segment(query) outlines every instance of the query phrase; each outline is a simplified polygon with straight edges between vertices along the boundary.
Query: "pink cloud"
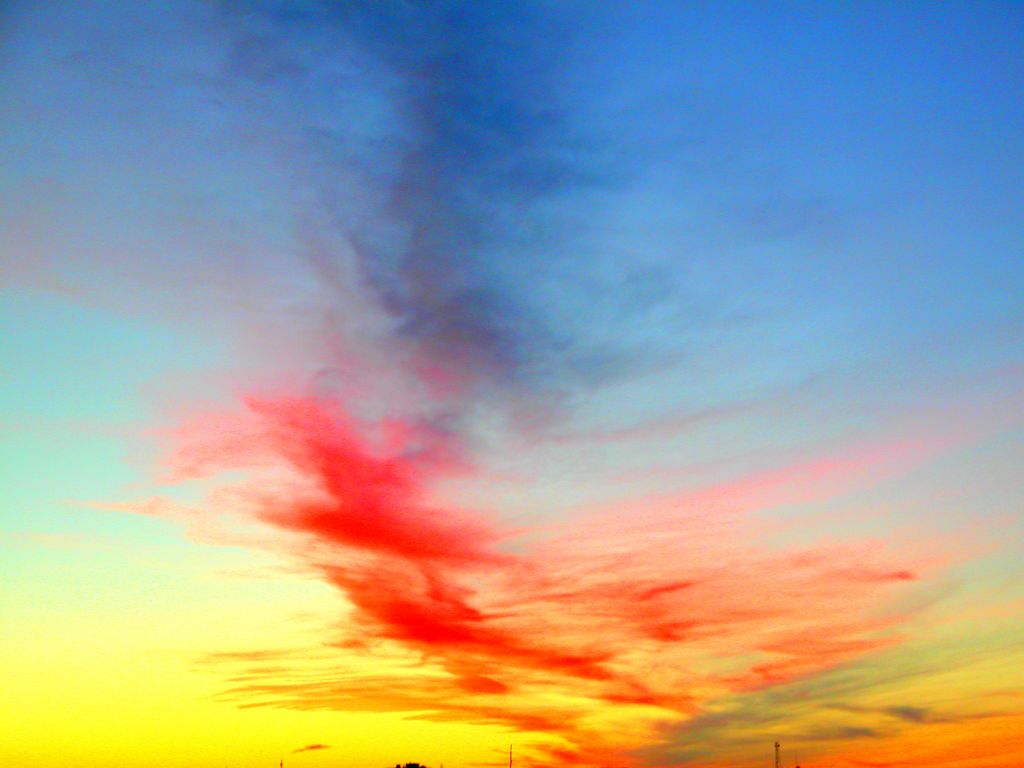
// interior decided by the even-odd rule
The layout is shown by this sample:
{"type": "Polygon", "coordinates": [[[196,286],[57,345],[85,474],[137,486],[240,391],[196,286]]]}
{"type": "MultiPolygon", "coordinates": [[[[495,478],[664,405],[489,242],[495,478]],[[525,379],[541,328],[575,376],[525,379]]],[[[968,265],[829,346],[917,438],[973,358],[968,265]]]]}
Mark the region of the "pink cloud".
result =
{"type": "Polygon", "coordinates": [[[332,746],[324,744],[316,743],[314,744],[310,744],[297,749],[293,750],[293,754],[312,751],[319,751],[328,749],[332,746]]]}
{"type": "Polygon", "coordinates": [[[379,686],[357,674],[339,677],[326,663],[321,673],[289,676],[290,659],[245,655],[220,661],[248,669],[228,696],[244,705],[408,711],[444,719],[503,724],[520,730],[557,734],[571,746],[560,762],[597,764],[587,750],[611,748],[582,725],[587,712],[614,707],[646,707],[668,719],[690,716],[708,695],[775,685],[832,667],[898,640],[889,630],[905,617],[877,611],[889,592],[935,566],[935,557],[894,553],[878,542],[830,543],[797,549],[771,549],[760,542],[761,529],[745,513],[775,502],[826,498],[859,480],[910,465],[938,449],[935,440],[896,441],[838,457],[820,459],[684,494],[625,501],[597,510],[584,510],[559,527],[535,532],[528,546],[510,529],[484,515],[437,502],[431,488],[441,478],[471,470],[447,436],[404,423],[360,424],[337,404],[320,399],[249,399],[244,416],[205,419],[179,432],[175,463],[177,477],[200,477],[230,470],[253,470],[232,493],[239,513],[286,536],[265,538],[342,592],[354,610],[345,636],[334,638],[334,646],[371,653],[383,643],[417,652],[440,676],[427,680],[412,671],[401,685],[379,686]],[[553,709],[537,693],[567,692],[589,703],[573,710],[553,709]]]}

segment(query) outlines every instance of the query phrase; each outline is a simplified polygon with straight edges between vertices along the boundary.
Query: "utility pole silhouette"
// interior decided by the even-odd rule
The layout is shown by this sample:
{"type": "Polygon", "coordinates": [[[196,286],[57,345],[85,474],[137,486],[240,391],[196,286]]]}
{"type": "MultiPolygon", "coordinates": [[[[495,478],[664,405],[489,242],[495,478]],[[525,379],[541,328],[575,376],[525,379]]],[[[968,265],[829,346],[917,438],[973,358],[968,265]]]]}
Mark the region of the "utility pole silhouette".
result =
{"type": "Polygon", "coordinates": [[[513,759],[512,754],[512,745],[510,745],[509,752],[509,768],[512,768],[513,759]]]}
{"type": "Polygon", "coordinates": [[[780,757],[780,743],[776,741],[774,744],[775,754],[775,768],[781,768],[780,757]]]}

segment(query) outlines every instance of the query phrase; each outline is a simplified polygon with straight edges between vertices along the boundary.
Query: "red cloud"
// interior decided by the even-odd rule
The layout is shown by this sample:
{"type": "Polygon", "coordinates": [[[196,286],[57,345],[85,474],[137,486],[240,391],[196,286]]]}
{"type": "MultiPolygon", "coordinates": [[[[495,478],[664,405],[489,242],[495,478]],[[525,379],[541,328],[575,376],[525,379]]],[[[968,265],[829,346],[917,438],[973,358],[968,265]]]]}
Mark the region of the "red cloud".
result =
{"type": "Polygon", "coordinates": [[[257,472],[238,494],[248,515],[276,529],[302,537],[292,553],[343,593],[354,609],[351,638],[338,638],[338,647],[373,639],[415,650],[444,676],[428,679],[412,674],[400,685],[378,686],[358,675],[288,678],[286,659],[249,654],[223,662],[251,664],[228,695],[244,703],[295,707],[416,711],[438,718],[503,724],[523,730],[556,734],[570,746],[552,757],[563,763],[591,764],[607,751],[600,736],[584,728],[585,716],[597,709],[618,706],[657,708],[662,719],[687,716],[701,703],[690,691],[733,691],[772,685],[823,670],[884,644],[880,631],[900,618],[870,618],[885,588],[911,579],[920,563],[892,565],[876,544],[832,545],[797,552],[772,550],[760,545],[742,515],[759,497],[810,499],[887,460],[906,461],[916,444],[874,449],[862,456],[820,461],[683,496],[638,500],[591,513],[515,555],[507,551],[514,534],[481,515],[434,502],[430,489],[438,477],[467,468],[446,436],[408,424],[373,430],[355,422],[336,404],[314,399],[249,399],[246,419],[213,421],[212,435],[200,425],[189,430],[177,460],[184,475],[201,476],[222,470],[256,468],[257,472]],[[545,692],[572,696],[585,703],[569,710],[541,703],[545,692]]]}
{"type": "Polygon", "coordinates": [[[504,559],[493,549],[499,536],[481,517],[449,510],[433,510],[423,497],[425,472],[462,468],[445,444],[443,436],[411,425],[384,424],[385,449],[376,451],[344,411],[326,401],[313,399],[249,400],[245,401],[255,421],[219,422],[211,436],[198,424],[199,442],[190,442],[178,454],[179,474],[197,476],[220,470],[255,466],[268,462],[281,462],[305,482],[302,487],[285,488],[288,498],[266,503],[258,514],[263,521],[278,527],[311,535],[321,542],[356,548],[367,552],[424,562],[459,564],[486,563],[504,559]]]}

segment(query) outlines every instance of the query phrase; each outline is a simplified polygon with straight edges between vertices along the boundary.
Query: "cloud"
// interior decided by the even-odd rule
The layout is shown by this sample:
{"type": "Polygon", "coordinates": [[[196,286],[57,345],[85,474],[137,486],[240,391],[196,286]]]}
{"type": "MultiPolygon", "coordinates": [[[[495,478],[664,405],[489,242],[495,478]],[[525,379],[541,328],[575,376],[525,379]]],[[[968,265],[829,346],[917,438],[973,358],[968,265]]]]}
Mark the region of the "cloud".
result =
{"type": "Polygon", "coordinates": [[[929,719],[930,713],[928,709],[920,707],[906,706],[885,707],[884,712],[900,719],[913,723],[920,723],[929,719]]]}
{"type": "MultiPolygon", "coordinates": [[[[49,113],[57,105],[88,117],[89,130],[57,135],[25,154],[75,158],[55,189],[16,184],[12,236],[41,266],[29,270],[41,280],[65,279],[90,300],[154,314],[241,336],[261,366],[279,360],[274,374],[336,369],[349,387],[408,391],[426,389],[417,416],[455,431],[472,430],[481,406],[503,412],[511,429],[552,430],[579,389],[637,377],[662,365],[689,366],[691,356],[764,307],[707,287],[732,281],[701,273],[702,205],[718,210],[720,190],[764,163],[751,116],[716,92],[661,80],[661,72],[686,71],[676,50],[651,49],[652,60],[627,84],[618,68],[592,60],[591,45],[610,49],[612,60],[631,57],[648,18],[645,12],[605,14],[544,3],[429,4],[387,1],[337,4],[270,2],[114,9],[64,8],[55,16],[52,57],[34,57],[26,91],[46,105],[47,125],[71,124],[49,113]],[[680,211],[680,184],[692,194],[695,214],[680,211]],[[131,290],[90,277],[115,271],[131,290]],[[65,253],[96,268],[69,272],[65,253]],[[159,30],[159,46],[140,36],[140,29],[159,30]],[[57,215],[67,222],[59,233],[47,225],[57,215]]],[[[776,237],[835,208],[817,192],[779,190],[778,172],[744,185],[757,211],[750,228],[776,237]]],[[[665,28],[684,29],[688,15],[656,13],[665,28]]]]}
{"type": "Polygon", "coordinates": [[[328,745],[317,743],[313,744],[310,744],[294,750],[293,749],[292,754],[303,753],[301,752],[317,751],[321,750],[330,749],[332,745],[328,745]]]}
{"type": "Polygon", "coordinates": [[[776,550],[763,546],[749,512],[784,498],[823,499],[894,461],[911,461],[934,450],[928,441],[868,446],[857,454],[818,460],[695,492],[633,499],[587,511],[557,526],[528,530],[507,527],[500,520],[441,501],[434,488],[453,473],[475,472],[445,435],[407,425],[369,423],[353,418],[336,400],[249,397],[244,412],[232,418],[201,418],[178,433],[180,477],[200,478],[247,469],[249,478],[219,499],[220,510],[257,521],[271,532],[259,545],[277,548],[344,595],[351,609],[344,632],[331,642],[338,659],[363,655],[388,664],[412,652],[421,664],[395,669],[388,684],[329,659],[300,661],[286,653],[250,651],[206,659],[239,670],[224,697],[243,706],[414,712],[433,719],[496,724],[560,738],[577,748],[614,749],[595,722],[618,709],[647,723],[647,738],[656,738],[655,722],[687,720],[710,698],[769,689],[817,674],[898,642],[891,632],[906,616],[876,612],[885,597],[936,565],[935,557],[893,552],[875,541],[845,542],[776,550]]]}
{"type": "Polygon", "coordinates": [[[284,153],[300,194],[298,221],[306,246],[303,253],[326,283],[345,293],[352,289],[345,273],[354,263],[362,288],[371,292],[390,317],[395,341],[450,378],[505,386],[539,377],[535,356],[553,353],[560,341],[516,285],[526,271],[545,269],[545,260],[530,255],[541,245],[528,218],[539,202],[596,182],[577,130],[561,114],[552,74],[562,48],[563,20],[532,6],[456,5],[442,9],[420,4],[384,2],[310,6],[301,13],[278,14],[273,6],[223,10],[225,90],[236,97],[243,94],[272,115],[272,142],[284,153]],[[338,104],[334,113],[312,107],[311,98],[338,104]]]}
{"type": "MultiPolygon", "coordinates": [[[[975,679],[984,677],[995,650],[975,640],[968,650],[957,639],[936,643],[918,638],[850,659],[830,669],[757,690],[741,691],[706,703],[703,711],[662,731],[661,741],[637,752],[637,758],[649,765],[703,765],[746,766],[751,754],[778,739],[813,765],[868,765],[873,756],[890,756],[899,765],[931,765],[931,739],[946,745],[940,752],[955,765],[955,751],[947,748],[951,733],[968,749],[982,753],[994,751],[981,734],[993,730],[1003,739],[1004,723],[1020,719],[1018,702],[1009,699],[999,702],[1010,709],[989,708],[984,700],[968,701],[953,691],[959,690],[951,669],[975,679]],[[905,701],[911,691],[919,701],[912,703],[891,703],[905,701]],[[849,740],[867,740],[864,745],[847,745],[849,740]]],[[[1004,664],[1013,665],[1019,652],[994,639],[1007,659],[1004,664]]],[[[995,760],[981,765],[1011,765],[995,760]]]]}

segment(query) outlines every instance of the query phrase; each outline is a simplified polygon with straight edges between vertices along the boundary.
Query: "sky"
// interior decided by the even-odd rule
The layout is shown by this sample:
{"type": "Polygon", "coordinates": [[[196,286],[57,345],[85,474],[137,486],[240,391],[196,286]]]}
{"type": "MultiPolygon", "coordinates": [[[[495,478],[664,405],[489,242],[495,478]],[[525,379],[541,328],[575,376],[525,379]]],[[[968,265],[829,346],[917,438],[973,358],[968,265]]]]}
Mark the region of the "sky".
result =
{"type": "Polygon", "coordinates": [[[772,766],[777,740],[785,768],[1008,768],[1024,764],[1024,7],[1016,3],[452,2],[448,1],[17,2],[0,5],[0,651],[3,763],[41,767],[382,766],[413,761],[452,768],[506,765],[511,744],[516,767],[745,768],[772,766]]]}

